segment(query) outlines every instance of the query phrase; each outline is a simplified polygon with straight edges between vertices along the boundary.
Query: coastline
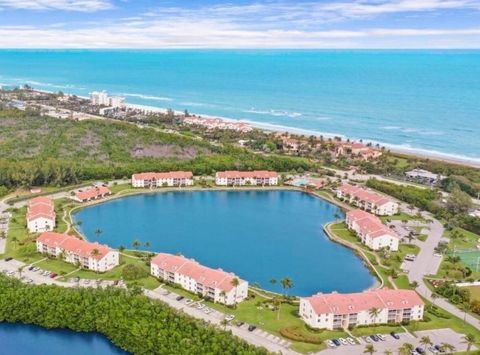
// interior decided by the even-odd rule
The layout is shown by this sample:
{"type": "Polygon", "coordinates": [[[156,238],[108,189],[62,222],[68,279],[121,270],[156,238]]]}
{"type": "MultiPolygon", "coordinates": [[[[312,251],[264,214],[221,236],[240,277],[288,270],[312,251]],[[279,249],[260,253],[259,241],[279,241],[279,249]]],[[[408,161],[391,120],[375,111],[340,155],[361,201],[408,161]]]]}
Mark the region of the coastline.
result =
{"type": "MultiPolygon", "coordinates": [[[[420,159],[430,159],[452,164],[464,165],[475,168],[480,168],[480,157],[471,157],[431,150],[383,142],[382,141],[370,140],[359,137],[348,136],[344,134],[332,132],[325,132],[314,130],[282,125],[273,123],[260,122],[247,119],[237,119],[194,112],[189,113],[202,118],[215,118],[227,122],[244,123],[254,128],[273,133],[289,133],[308,136],[312,135],[317,137],[322,136],[328,138],[341,137],[343,140],[348,139],[357,141],[361,139],[374,145],[378,144],[388,149],[395,154],[401,154],[411,156],[420,159]]],[[[143,110],[147,112],[160,113],[165,114],[169,109],[166,107],[129,103],[124,103],[125,107],[138,110],[143,110]]],[[[57,91],[33,88],[34,91],[52,94],[57,91]]],[[[75,94],[71,92],[64,92],[68,95],[75,95],[88,101],[89,97],[75,94]]],[[[174,114],[183,114],[183,111],[173,110],[174,114]]]]}

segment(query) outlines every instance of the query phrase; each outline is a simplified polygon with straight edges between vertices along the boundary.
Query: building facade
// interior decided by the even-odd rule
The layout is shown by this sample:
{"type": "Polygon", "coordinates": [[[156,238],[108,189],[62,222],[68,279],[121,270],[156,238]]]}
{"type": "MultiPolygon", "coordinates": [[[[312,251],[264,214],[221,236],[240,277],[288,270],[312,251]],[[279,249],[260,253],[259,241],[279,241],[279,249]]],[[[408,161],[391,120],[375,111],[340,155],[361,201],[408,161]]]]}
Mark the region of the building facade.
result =
{"type": "Polygon", "coordinates": [[[39,233],[47,231],[51,231],[54,229],[56,222],[56,216],[54,208],[54,202],[50,198],[41,196],[32,199],[28,202],[27,209],[27,228],[30,233],[39,233]]]}
{"type": "Polygon", "coordinates": [[[221,172],[216,172],[216,185],[223,186],[239,186],[254,185],[269,186],[278,185],[278,174],[273,171],[225,171],[221,172]]]}
{"type": "Polygon", "coordinates": [[[336,189],[336,197],[359,208],[377,215],[386,215],[390,216],[399,213],[399,204],[392,199],[368,189],[365,188],[344,183],[336,189]]]}
{"type": "Polygon", "coordinates": [[[191,292],[210,299],[214,302],[231,305],[241,302],[247,298],[248,294],[248,282],[240,279],[233,274],[224,271],[220,269],[212,269],[201,265],[193,259],[189,259],[182,256],[160,253],[151,260],[151,275],[162,280],[180,285],[183,288],[191,292]],[[234,280],[238,282],[236,286],[234,280]]]}
{"type": "Polygon", "coordinates": [[[154,172],[150,172],[133,174],[131,179],[132,187],[142,188],[149,187],[161,187],[166,186],[170,187],[179,186],[192,186],[194,182],[193,179],[193,173],[189,171],[175,171],[173,172],[162,172],[158,173],[154,172]]]}
{"type": "Polygon", "coordinates": [[[434,185],[438,184],[441,180],[445,178],[445,177],[439,174],[436,174],[426,170],[420,169],[413,169],[413,170],[406,172],[405,175],[407,180],[423,184],[430,185],[434,185]]]}
{"type": "Polygon", "coordinates": [[[69,235],[51,232],[44,232],[36,239],[37,252],[56,257],[62,256],[66,262],[78,265],[86,269],[98,272],[105,272],[119,265],[119,252],[104,245],[97,243],[91,243],[69,235]]]}
{"type": "Polygon", "coordinates": [[[372,250],[378,250],[384,248],[394,251],[397,251],[399,247],[400,237],[393,231],[382,223],[382,221],[377,217],[360,209],[357,209],[346,213],[346,223],[349,229],[355,232],[360,240],[372,250]]]}
{"type": "Polygon", "coordinates": [[[80,202],[86,202],[106,197],[106,196],[111,195],[111,191],[105,186],[95,186],[85,190],[76,192],[72,198],[77,201],[80,202]]]}
{"type": "Polygon", "coordinates": [[[336,329],[346,329],[358,326],[362,326],[375,324],[402,323],[423,320],[424,304],[418,294],[413,290],[400,290],[379,289],[367,291],[361,293],[341,294],[337,293],[323,294],[317,294],[311,297],[301,298],[300,303],[300,316],[311,328],[335,330],[336,329]]]}

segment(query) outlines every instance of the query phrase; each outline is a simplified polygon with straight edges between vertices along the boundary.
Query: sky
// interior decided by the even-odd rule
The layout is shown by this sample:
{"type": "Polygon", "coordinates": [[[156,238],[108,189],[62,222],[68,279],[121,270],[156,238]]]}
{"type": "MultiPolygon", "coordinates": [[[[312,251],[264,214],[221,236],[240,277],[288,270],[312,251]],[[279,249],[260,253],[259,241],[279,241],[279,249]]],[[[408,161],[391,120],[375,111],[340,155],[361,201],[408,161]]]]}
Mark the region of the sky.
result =
{"type": "Polygon", "coordinates": [[[354,1],[336,0],[233,0],[227,1],[211,0],[0,0],[0,48],[336,48],[480,48],[480,0],[358,0],[354,1]]]}

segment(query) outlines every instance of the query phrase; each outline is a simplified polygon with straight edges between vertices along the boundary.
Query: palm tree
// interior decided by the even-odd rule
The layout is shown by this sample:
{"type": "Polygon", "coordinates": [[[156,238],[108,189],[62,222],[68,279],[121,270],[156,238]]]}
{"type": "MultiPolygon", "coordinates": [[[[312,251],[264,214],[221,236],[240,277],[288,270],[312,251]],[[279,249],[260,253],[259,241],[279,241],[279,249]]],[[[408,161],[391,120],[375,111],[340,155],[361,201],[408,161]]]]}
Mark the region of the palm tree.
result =
{"type": "Polygon", "coordinates": [[[422,336],[420,340],[420,344],[424,346],[424,350],[426,350],[427,346],[432,345],[432,343],[431,339],[427,336],[422,336]]]}
{"type": "Polygon", "coordinates": [[[284,291],[284,295],[286,298],[287,294],[287,290],[293,288],[293,281],[288,277],[284,277],[280,282],[284,291]]]}
{"type": "Polygon", "coordinates": [[[14,249],[16,249],[18,241],[18,238],[14,236],[12,238],[11,236],[11,241],[12,241],[14,245],[14,249]]]}
{"type": "Polygon", "coordinates": [[[234,303],[234,308],[236,308],[237,304],[237,293],[238,287],[240,283],[239,279],[237,277],[233,277],[231,281],[231,285],[235,288],[234,303]]]}
{"type": "Polygon", "coordinates": [[[272,286],[274,286],[277,282],[277,281],[275,278],[271,278],[273,279],[269,279],[271,280],[269,281],[272,286]]]}
{"type": "Polygon", "coordinates": [[[141,245],[141,241],[137,239],[133,241],[132,245],[134,248],[134,249],[138,250],[141,245]]]}
{"type": "Polygon", "coordinates": [[[101,229],[97,228],[94,233],[95,233],[95,234],[97,237],[98,238],[103,232],[101,229]]]}
{"type": "Polygon", "coordinates": [[[379,309],[374,307],[369,310],[369,316],[373,318],[373,322],[376,323],[376,320],[379,314],[380,314],[380,310],[379,309]]]}
{"type": "Polygon", "coordinates": [[[91,256],[92,256],[94,257],[99,255],[100,254],[99,250],[95,248],[95,250],[94,248],[91,252],[91,256]]]}
{"type": "Polygon", "coordinates": [[[463,337],[464,341],[462,342],[467,344],[467,353],[469,353],[471,349],[472,345],[474,345],[476,342],[475,336],[472,334],[468,334],[463,337]]]}
{"type": "Polygon", "coordinates": [[[448,354],[452,354],[455,350],[455,347],[452,345],[448,343],[442,343],[440,347],[442,350],[448,354]]]}
{"type": "Polygon", "coordinates": [[[226,319],[223,319],[220,323],[223,327],[225,331],[226,329],[226,325],[227,327],[228,323],[226,319]]]}
{"type": "Polygon", "coordinates": [[[400,349],[399,349],[401,354],[404,355],[411,354],[411,353],[414,348],[414,346],[412,344],[408,343],[404,343],[400,349]]]}
{"type": "Polygon", "coordinates": [[[149,249],[151,245],[150,242],[149,243],[148,241],[144,243],[144,247],[148,250],[149,249]]]}
{"type": "Polygon", "coordinates": [[[368,346],[367,344],[363,352],[363,353],[367,353],[371,355],[376,352],[376,351],[373,345],[372,344],[368,344],[368,346]]]}

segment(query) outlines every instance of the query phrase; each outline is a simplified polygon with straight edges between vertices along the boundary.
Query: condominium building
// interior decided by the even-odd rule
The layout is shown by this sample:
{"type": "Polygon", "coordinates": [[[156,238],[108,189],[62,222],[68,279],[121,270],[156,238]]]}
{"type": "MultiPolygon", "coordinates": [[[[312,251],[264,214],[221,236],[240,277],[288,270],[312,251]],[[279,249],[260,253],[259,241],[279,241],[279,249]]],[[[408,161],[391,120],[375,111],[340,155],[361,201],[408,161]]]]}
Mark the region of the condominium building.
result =
{"type": "Polygon", "coordinates": [[[220,269],[214,269],[203,266],[194,260],[183,257],[183,256],[160,253],[151,260],[151,273],[153,276],[166,281],[181,285],[184,289],[210,299],[216,302],[228,305],[232,305],[241,302],[247,298],[248,294],[248,282],[240,279],[233,274],[224,271],[220,269]]]}
{"type": "Polygon", "coordinates": [[[311,297],[301,298],[299,312],[302,319],[312,328],[325,329],[345,329],[357,326],[362,326],[374,324],[400,323],[405,322],[422,320],[424,311],[424,303],[417,293],[413,290],[402,290],[378,289],[359,293],[341,294],[335,292],[328,294],[317,294],[311,297]]]}
{"type": "Polygon", "coordinates": [[[95,91],[91,93],[90,94],[90,99],[92,104],[95,105],[103,106],[116,107],[120,107],[124,106],[125,99],[123,97],[115,96],[110,96],[104,91],[99,92],[95,91]]]}
{"type": "Polygon", "coordinates": [[[420,169],[414,169],[405,173],[406,179],[412,181],[424,184],[430,185],[434,185],[438,183],[446,177],[439,174],[436,174],[426,170],[420,169]]]}
{"type": "Polygon", "coordinates": [[[62,256],[66,262],[78,265],[86,269],[98,272],[105,272],[119,265],[119,252],[104,245],[97,243],[91,243],[69,235],[51,232],[44,232],[37,238],[36,243],[38,252],[56,257],[62,256]]]}
{"type": "Polygon", "coordinates": [[[278,174],[273,171],[267,171],[263,170],[261,171],[225,171],[216,173],[216,184],[222,186],[234,186],[257,185],[278,185],[278,174]]]}
{"type": "Polygon", "coordinates": [[[76,192],[74,196],[72,198],[77,201],[80,202],[86,202],[98,199],[103,198],[106,196],[111,195],[111,191],[105,186],[96,186],[80,191],[76,192]]]}
{"type": "Polygon", "coordinates": [[[132,187],[159,187],[166,186],[170,187],[177,186],[189,186],[193,185],[193,173],[189,171],[175,171],[173,172],[149,172],[133,174],[132,177],[132,187]]]}
{"type": "Polygon", "coordinates": [[[28,203],[27,208],[27,227],[30,233],[37,233],[41,232],[50,231],[54,229],[56,221],[56,215],[54,209],[54,202],[48,197],[42,196],[31,199],[28,203]]]}
{"type": "Polygon", "coordinates": [[[337,198],[341,199],[362,209],[378,215],[388,215],[390,216],[398,213],[399,209],[399,204],[392,199],[368,189],[365,188],[344,183],[336,189],[336,194],[337,198]]]}
{"type": "Polygon", "coordinates": [[[400,237],[392,230],[382,223],[382,221],[376,216],[360,209],[357,209],[346,213],[346,223],[349,229],[355,232],[363,244],[367,245],[371,250],[378,250],[382,248],[387,248],[393,251],[398,251],[399,245],[400,237]]]}

